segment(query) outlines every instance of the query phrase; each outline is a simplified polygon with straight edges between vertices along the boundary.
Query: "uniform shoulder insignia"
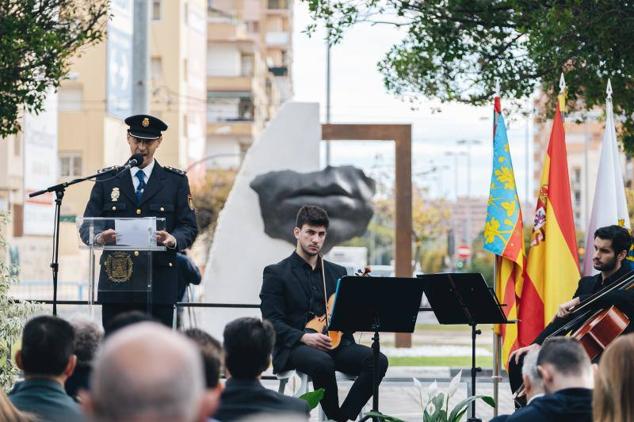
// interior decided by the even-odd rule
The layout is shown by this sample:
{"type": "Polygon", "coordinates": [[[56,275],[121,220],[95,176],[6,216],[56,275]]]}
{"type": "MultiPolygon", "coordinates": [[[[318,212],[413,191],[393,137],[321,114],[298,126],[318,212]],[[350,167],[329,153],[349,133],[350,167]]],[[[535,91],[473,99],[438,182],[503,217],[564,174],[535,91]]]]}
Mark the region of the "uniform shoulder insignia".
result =
{"type": "Polygon", "coordinates": [[[164,169],[179,175],[184,176],[186,175],[186,171],[169,166],[165,166],[164,169]]]}
{"type": "Polygon", "coordinates": [[[98,170],[98,173],[106,173],[112,171],[118,170],[122,167],[120,166],[115,165],[115,166],[106,167],[102,169],[98,170]]]}

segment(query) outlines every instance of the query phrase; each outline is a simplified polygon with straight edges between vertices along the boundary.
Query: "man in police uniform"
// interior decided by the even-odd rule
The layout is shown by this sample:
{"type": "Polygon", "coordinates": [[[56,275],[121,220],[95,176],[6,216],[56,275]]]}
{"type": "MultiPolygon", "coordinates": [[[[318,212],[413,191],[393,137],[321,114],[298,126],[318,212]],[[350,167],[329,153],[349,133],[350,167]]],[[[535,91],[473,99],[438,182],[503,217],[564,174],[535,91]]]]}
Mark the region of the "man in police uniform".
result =
{"type": "MultiPolygon", "coordinates": [[[[178,279],[175,253],[191,246],[197,234],[195,215],[187,177],[183,171],[174,168],[161,166],[153,157],[162,140],[162,133],[168,126],[159,119],[149,115],[134,115],[124,120],[128,126],[127,139],[132,154],[143,154],[143,163],[128,170],[117,166],[104,169],[94,185],[83,217],[104,217],[111,218],[134,217],[156,217],[165,219],[165,228],[157,227],[156,236],[157,244],[166,246],[166,251],[152,253],[152,315],[165,324],[172,326],[173,305],[178,299],[178,279]]],[[[98,300],[103,304],[102,319],[104,327],[118,314],[131,310],[146,310],[147,296],[137,287],[146,285],[148,258],[139,252],[108,251],[103,253],[100,260],[99,293],[98,300]]],[[[116,235],[114,228],[106,228],[95,236],[95,243],[106,244],[116,244],[116,235]]]]}

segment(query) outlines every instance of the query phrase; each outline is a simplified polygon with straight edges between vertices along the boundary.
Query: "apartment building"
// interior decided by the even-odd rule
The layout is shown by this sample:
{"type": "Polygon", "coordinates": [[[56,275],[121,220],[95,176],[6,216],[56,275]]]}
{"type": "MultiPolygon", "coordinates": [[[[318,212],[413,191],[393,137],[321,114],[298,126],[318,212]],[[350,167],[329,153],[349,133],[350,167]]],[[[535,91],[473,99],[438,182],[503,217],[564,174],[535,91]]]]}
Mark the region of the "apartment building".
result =
{"type": "Polygon", "coordinates": [[[292,4],[291,0],[209,0],[208,5],[207,42],[207,131],[205,152],[210,166],[238,166],[243,155],[282,103],[292,96],[290,68],[292,47],[291,42],[292,4]]]}

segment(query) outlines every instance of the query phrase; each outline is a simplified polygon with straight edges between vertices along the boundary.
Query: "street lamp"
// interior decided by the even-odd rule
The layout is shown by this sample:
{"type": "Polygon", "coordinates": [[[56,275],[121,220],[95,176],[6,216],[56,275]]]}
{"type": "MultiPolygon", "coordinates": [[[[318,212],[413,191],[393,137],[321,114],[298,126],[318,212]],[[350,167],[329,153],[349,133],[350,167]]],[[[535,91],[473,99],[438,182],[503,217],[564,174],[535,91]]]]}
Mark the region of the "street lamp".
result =
{"type": "Polygon", "coordinates": [[[467,165],[468,169],[467,186],[467,198],[470,198],[471,190],[471,145],[477,145],[483,143],[479,140],[475,140],[458,140],[456,143],[459,145],[467,145],[467,158],[468,162],[467,165]]]}

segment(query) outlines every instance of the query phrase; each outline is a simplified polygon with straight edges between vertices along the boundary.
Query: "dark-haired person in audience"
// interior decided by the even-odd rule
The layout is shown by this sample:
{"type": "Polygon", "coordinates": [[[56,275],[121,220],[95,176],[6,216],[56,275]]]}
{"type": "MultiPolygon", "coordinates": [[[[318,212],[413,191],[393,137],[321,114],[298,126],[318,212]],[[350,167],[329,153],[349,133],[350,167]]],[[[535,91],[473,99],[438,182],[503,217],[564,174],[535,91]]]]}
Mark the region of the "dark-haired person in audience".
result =
{"type": "Polygon", "coordinates": [[[356,419],[361,410],[373,393],[373,377],[376,373],[379,382],[383,379],[388,367],[388,358],[381,353],[375,373],[373,354],[371,348],[356,343],[351,332],[344,332],[339,346],[334,348],[328,335],[306,328],[306,323],[314,318],[326,314],[325,298],[335,293],[338,279],[347,274],[345,267],[324,260],[320,255],[330,224],[328,213],[323,208],[313,205],[305,205],[298,211],[293,233],[297,241],[295,249],[290,256],[275,264],[267,266],[263,272],[263,281],[260,294],[262,318],[272,321],[277,337],[273,358],[273,369],[275,373],[295,369],[312,377],[314,389],[324,388],[325,392],[321,405],[327,417],[338,422],[356,419]],[[344,401],[339,405],[338,389],[335,371],[357,376],[344,401]]]}
{"type": "Polygon", "coordinates": [[[81,393],[82,406],[90,420],[101,422],[184,422],[205,421],[210,413],[210,401],[204,386],[203,366],[200,353],[192,342],[180,334],[154,322],[142,322],[121,329],[106,339],[95,360],[93,372],[91,376],[91,391],[81,393]]]}
{"type": "Polygon", "coordinates": [[[634,422],[634,334],[628,334],[617,339],[609,345],[603,354],[595,379],[593,398],[593,410],[594,422],[634,422]]]}
{"type": "Polygon", "coordinates": [[[89,320],[78,319],[69,321],[74,328],[75,336],[73,349],[74,353],[77,357],[77,363],[73,374],[66,380],[65,387],[66,392],[77,401],[80,389],[89,390],[89,377],[92,370],[92,362],[99,346],[103,338],[103,330],[99,325],[89,320]]]}
{"type": "Polygon", "coordinates": [[[537,368],[544,385],[545,395],[534,399],[526,406],[518,410],[507,418],[505,422],[592,422],[592,404],[593,370],[587,354],[580,344],[575,340],[569,337],[553,337],[546,340],[539,351],[537,359],[537,368]]]}
{"type": "Polygon", "coordinates": [[[24,381],[16,384],[9,394],[10,400],[19,410],[32,413],[46,421],[61,422],[70,422],[83,420],[79,407],[71,397],[64,391],[64,384],[75,368],[77,357],[73,354],[74,334],[73,328],[67,321],[54,316],[42,315],[28,321],[23,329],[21,349],[17,351],[15,357],[17,365],[24,373],[24,381]]]}
{"type": "Polygon", "coordinates": [[[135,324],[143,322],[159,322],[150,315],[140,311],[136,310],[129,311],[123,312],[110,319],[104,328],[105,330],[105,337],[108,337],[117,331],[121,329],[129,326],[135,324]]]}
{"type": "MultiPolygon", "coordinates": [[[[521,386],[521,360],[524,354],[531,350],[539,349],[544,340],[567,322],[566,318],[579,303],[625,276],[632,271],[632,267],[625,262],[632,243],[632,238],[628,230],[618,225],[613,225],[598,228],[594,234],[593,268],[600,272],[596,275],[583,277],[579,280],[578,287],[571,300],[560,305],[554,320],[546,327],[530,345],[515,350],[509,357],[509,380],[513,393],[521,386]]],[[[634,291],[621,289],[609,292],[594,304],[597,309],[606,308],[612,305],[616,306],[628,316],[630,320],[634,320],[634,291]]],[[[626,334],[634,330],[634,324],[629,324],[625,331],[626,334]]]]}
{"type": "Polygon", "coordinates": [[[269,367],[275,336],[274,330],[271,323],[254,318],[240,318],[229,323],[224,331],[225,368],[228,378],[225,388],[222,393],[220,406],[214,417],[221,421],[232,421],[259,414],[267,414],[273,421],[273,415],[286,414],[295,414],[299,420],[307,420],[309,416],[309,409],[306,401],[283,395],[264,387],[259,380],[260,374],[269,367]]]}
{"type": "Polygon", "coordinates": [[[215,413],[220,400],[220,395],[222,392],[223,387],[220,381],[220,375],[223,364],[223,351],[221,343],[208,333],[198,328],[189,328],[183,332],[185,336],[194,342],[200,350],[203,361],[205,380],[207,390],[210,397],[214,404],[212,409],[210,410],[210,414],[215,413]]]}

